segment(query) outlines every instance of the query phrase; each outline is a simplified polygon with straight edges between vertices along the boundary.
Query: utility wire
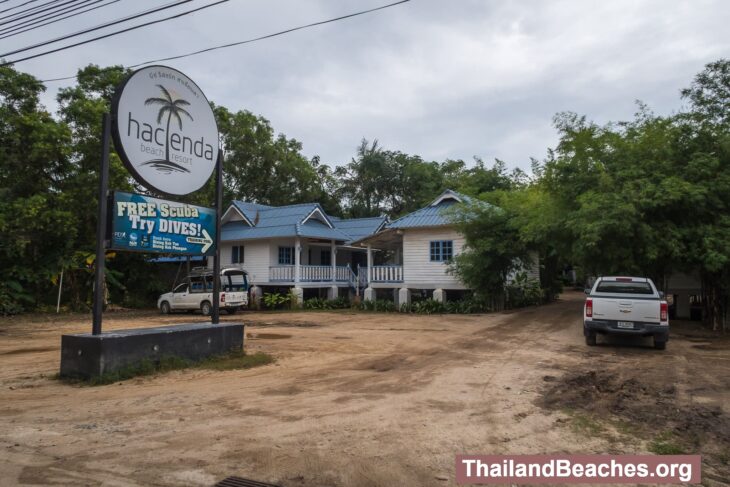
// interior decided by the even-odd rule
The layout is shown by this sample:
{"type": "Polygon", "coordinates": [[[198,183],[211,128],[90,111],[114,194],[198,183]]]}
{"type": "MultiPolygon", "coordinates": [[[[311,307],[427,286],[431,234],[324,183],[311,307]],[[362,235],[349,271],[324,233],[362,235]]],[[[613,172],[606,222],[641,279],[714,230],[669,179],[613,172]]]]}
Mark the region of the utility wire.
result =
{"type": "Polygon", "coordinates": [[[44,22],[43,21],[39,21],[29,24],[24,27],[16,27],[0,32],[0,39],[2,39],[40,28],[47,25],[51,24],[91,11],[116,3],[121,0],[112,0],[107,3],[80,11],[44,22]]]}
{"type": "Polygon", "coordinates": [[[50,44],[58,42],[74,37],[88,33],[131,20],[174,7],[190,2],[191,0],[184,0],[182,1],[178,1],[155,8],[139,12],[135,14],[102,24],[80,31],[36,44],[15,50],[0,54],[0,58],[10,55],[30,50],[50,44]]]}
{"type": "MultiPolygon", "coordinates": [[[[52,0],[48,2],[43,4],[30,7],[21,11],[6,15],[0,18],[0,20],[5,18],[14,16],[40,8],[47,5],[60,2],[62,0],[52,0]]],[[[31,0],[31,1],[20,4],[0,11],[0,13],[4,13],[18,8],[34,2],[39,0],[31,0]]]]}
{"type": "Polygon", "coordinates": [[[190,10],[168,17],[141,24],[86,40],[72,44],[22,58],[0,63],[0,67],[9,65],[43,56],[65,50],[99,40],[117,35],[137,29],[169,20],[185,16],[198,11],[224,3],[228,2],[230,0],[219,0],[219,1],[194,9],[190,10]]]}
{"type": "MultiPolygon", "coordinates": [[[[151,60],[127,66],[127,68],[134,68],[148,64],[183,58],[192,56],[220,49],[251,43],[258,41],[283,35],[289,33],[342,20],[362,15],[396,6],[411,1],[409,0],[401,0],[396,2],[342,16],[291,28],[285,30],[270,34],[246,40],[231,43],[212,47],[184,54],[151,60]]],[[[75,75],[71,76],[42,80],[42,83],[74,79],[78,76],[75,75]]],[[[14,63],[11,61],[0,65],[3,66],[14,63]]]]}
{"type": "Polygon", "coordinates": [[[13,25],[7,25],[0,28],[0,33],[10,32],[17,29],[21,29],[39,22],[53,19],[68,13],[76,11],[99,2],[100,0],[82,0],[81,2],[71,5],[67,5],[54,12],[50,12],[36,17],[27,19],[13,25]]]}
{"type": "MultiPolygon", "coordinates": [[[[3,10],[0,10],[0,13],[3,13],[29,4],[37,1],[39,0],[29,0],[24,3],[20,4],[19,4],[15,6],[7,8],[3,10]]],[[[5,1],[0,2],[1,3],[5,3],[9,0],[5,0],[5,1]]]]}
{"type": "Polygon", "coordinates": [[[30,25],[47,20],[56,18],[65,14],[71,12],[84,8],[91,4],[97,3],[99,0],[91,1],[93,0],[83,0],[79,3],[65,6],[54,12],[51,12],[24,20],[17,23],[7,22],[12,25],[7,25],[0,27],[0,34],[18,29],[22,29],[30,25]]]}
{"type": "MultiPolygon", "coordinates": [[[[4,24],[14,23],[29,17],[34,17],[44,13],[52,10],[71,7],[76,4],[84,0],[68,0],[64,2],[53,1],[49,3],[55,4],[30,13],[16,17],[17,13],[11,16],[16,18],[14,18],[0,22],[0,25],[6,25],[4,24]]],[[[50,14],[56,13],[58,12],[50,12],[50,14]]]]}

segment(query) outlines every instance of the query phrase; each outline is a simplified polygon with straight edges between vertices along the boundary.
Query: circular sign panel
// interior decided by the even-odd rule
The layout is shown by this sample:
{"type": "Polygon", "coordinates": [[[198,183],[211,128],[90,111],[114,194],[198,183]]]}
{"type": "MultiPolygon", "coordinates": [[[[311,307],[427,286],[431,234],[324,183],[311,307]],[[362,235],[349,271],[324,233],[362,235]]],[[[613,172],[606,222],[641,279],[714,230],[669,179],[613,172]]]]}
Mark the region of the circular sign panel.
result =
{"type": "Polygon", "coordinates": [[[135,71],[116,90],[112,106],[112,133],[117,151],[125,165],[137,180],[146,187],[170,195],[184,195],[200,189],[207,181],[216,165],[218,154],[218,129],[210,103],[198,86],[183,73],[165,66],[150,66],[135,71]]]}

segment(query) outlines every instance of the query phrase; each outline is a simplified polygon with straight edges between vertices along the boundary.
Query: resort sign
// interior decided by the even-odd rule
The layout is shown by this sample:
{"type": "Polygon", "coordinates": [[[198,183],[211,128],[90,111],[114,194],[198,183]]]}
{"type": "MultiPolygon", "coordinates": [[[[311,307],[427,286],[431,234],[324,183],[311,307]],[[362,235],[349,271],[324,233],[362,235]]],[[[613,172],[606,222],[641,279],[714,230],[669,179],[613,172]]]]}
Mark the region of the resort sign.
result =
{"type": "Polygon", "coordinates": [[[135,72],[117,89],[112,105],[112,134],[117,152],[132,175],[145,187],[169,195],[185,195],[200,189],[207,181],[216,167],[219,143],[217,126],[210,103],[198,86],[183,73],[165,66],[149,66],[135,72]]]}

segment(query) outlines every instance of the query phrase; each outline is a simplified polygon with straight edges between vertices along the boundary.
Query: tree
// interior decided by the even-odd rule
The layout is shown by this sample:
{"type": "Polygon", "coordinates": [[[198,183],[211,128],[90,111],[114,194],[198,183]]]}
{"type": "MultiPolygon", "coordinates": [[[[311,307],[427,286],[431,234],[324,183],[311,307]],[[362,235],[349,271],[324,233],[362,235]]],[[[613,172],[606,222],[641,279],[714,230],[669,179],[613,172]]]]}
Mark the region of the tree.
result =
{"type": "Polygon", "coordinates": [[[40,304],[43,293],[60,267],[64,254],[70,250],[77,230],[73,226],[73,214],[60,204],[63,179],[69,165],[69,151],[70,131],[66,125],[55,120],[40,103],[39,96],[46,89],[36,78],[8,66],[0,68],[0,235],[0,267],[3,271],[0,281],[0,314],[11,313],[40,304]]]}

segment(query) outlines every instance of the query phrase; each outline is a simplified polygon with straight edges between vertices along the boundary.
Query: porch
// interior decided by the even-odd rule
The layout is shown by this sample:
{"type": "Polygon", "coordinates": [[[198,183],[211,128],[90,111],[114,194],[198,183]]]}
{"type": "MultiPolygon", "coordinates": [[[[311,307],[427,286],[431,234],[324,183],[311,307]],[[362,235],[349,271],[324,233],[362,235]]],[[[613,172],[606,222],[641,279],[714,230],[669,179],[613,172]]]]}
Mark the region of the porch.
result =
{"type": "Polygon", "coordinates": [[[350,283],[358,278],[351,268],[349,264],[343,266],[339,265],[334,266],[326,265],[274,265],[269,267],[270,282],[283,283],[294,283],[298,282],[309,283],[350,283]]]}

